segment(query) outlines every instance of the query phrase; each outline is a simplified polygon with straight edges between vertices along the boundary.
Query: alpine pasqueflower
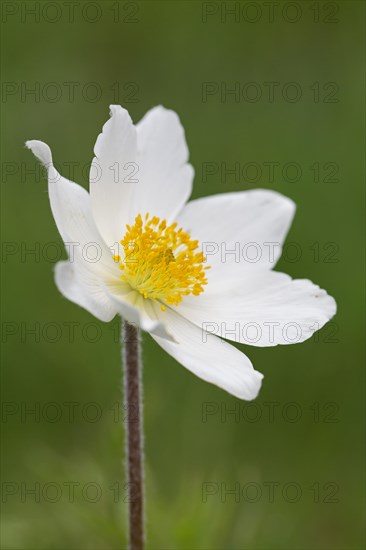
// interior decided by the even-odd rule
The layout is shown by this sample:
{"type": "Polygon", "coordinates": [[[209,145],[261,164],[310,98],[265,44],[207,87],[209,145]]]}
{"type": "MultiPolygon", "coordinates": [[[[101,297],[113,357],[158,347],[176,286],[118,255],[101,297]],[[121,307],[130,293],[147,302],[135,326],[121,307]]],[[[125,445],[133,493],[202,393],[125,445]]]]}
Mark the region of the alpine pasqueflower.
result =
{"type": "Polygon", "coordinates": [[[49,147],[41,141],[27,141],[26,145],[47,168],[51,208],[60,234],[69,250],[69,260],[57,263],[55,271],[56,285],[62,294],[103,321],[110,321],[117,313],[151,334],[161,347],[194,374],[240,398],[250,400],[257,396],[263,375],[254,369],[248,357],[220,337],[255,346],[266,346],[303,342],[325,324],[336,312],[335,300],[309,280],[292,280],[290,276],[272,270],[281,253],[281,248],[293,218],[295,206],[291,200],[271,190],[255,190],[222,194],[187,202],[191,193],[194,171],[188,160],[188,150],[183,129],[176,114],[160,106],[150,110],[135,127],[126,109],[112,105],[111,115],[97,139],[90,174],[90,192],[61,176],[54,167],[49,147]],[[236,249],[242,244],[256,248],[259,256],[254,260],[236,249]]]}

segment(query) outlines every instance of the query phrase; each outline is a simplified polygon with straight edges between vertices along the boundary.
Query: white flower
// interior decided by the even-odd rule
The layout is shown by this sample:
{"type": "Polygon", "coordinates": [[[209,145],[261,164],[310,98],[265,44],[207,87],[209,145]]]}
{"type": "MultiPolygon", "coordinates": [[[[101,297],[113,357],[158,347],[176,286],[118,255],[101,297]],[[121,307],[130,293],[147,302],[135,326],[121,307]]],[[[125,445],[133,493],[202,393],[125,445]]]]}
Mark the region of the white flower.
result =
{"type": "Polygon", "coordinates": [[[254,369],[248,357],[219,337],[257,346],[269,346],[305,341],[337,312],[334,299],[309,280],[293,280],[287,275],[272,271],[293,218],[295,206],[291,200],[273,191],[259,190],[222,194],[187,202],[192,190],[193,168],[188,162],[188,150],[183,129],[176,113],[161,107],[153,108],[135,127],[126,109],[111,105],[111,116],[95,144],[89,193],[78,185],[60,176],[54,167],[49,147],[40,140],[25,143],[47,168],[51,208],[59,231],[69,251],[69,260],[57,263],[55,273],[56,285],[62,294],[103,321],[110,321],[117,313],[151,334],[161,347],[194,374],[240,398],[250,400],[257,396],[263,375],[254,369]],[[197,246],[203,246],[207,253],[205,258],[197,246]],[[242,250],[237,249],[245,244],[247,258],[242,250]]]}

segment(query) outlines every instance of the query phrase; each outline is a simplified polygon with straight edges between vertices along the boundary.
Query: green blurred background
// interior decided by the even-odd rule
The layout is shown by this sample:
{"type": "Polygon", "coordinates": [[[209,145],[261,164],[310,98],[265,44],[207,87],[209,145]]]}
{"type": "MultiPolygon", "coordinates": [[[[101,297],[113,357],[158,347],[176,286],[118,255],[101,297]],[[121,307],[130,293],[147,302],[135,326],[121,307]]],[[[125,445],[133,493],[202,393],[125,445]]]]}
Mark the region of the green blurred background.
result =
{"type": "Polygon", "coordinates": [[[148,549],[358,549],[364,547],[364,379],[363,374],[364,178],[364,6],[362,2],[280,2],[273,13],[266,2],[106,2],[2,2],[3,51],[2,204],[3,265],[2,292],[3,363],[2,460],[3,515],[2,542],[3,549],[117,549],[125,547],[124,418],[121,390],[119,320],[104,325],[59,295],[53,280],[54,260],[62,245],[49,208],[45,179],[24,143],[28,139],[42,139],[52,147],[54,160],[65,176],[70,176],[68,162],[76,163],[73,178],[87,188],[87,165],[91,162],[94,143],[112,103],[123,103],[136,123],[153,105],[162,104],[177,111],[182,120],[196,173],[193,197],[263,187],[277,190],[294,199],[299,207],[287,241],[297,244],[280,261],[276,269],[301,278],[310,278],[336,297],[339,312],[330,324],[305,344],[263,349],[239,346],[266,377],[259,398],[250,406],[195,378],[167,355],[146,335],[143,340],[148,549]],[[244,173],[238,178],[220,173],[221,162],[229,168],[238,162],[244,173]],[[240,99],[223,93],[237,82],[242,92],[240,99]],[[204,163],[215,163],[215,174],[204,177],[204,163]],[[213,95],[202,97],[204,82],[212,82],[213,95]],[[268,100],[268,82],[276,82],[273,100],[268,100]],[[269,175],[268,162],[278,163],[273,180],[269,175]],[[263,96],[250,102],[256,86],[263,96]],[[235,487],[239,494],[224,494],[235,487]],[[302,97],[292,102],[296,90],[302,97]],[[26,492],[34,487],[38,496],[26,492]]]}

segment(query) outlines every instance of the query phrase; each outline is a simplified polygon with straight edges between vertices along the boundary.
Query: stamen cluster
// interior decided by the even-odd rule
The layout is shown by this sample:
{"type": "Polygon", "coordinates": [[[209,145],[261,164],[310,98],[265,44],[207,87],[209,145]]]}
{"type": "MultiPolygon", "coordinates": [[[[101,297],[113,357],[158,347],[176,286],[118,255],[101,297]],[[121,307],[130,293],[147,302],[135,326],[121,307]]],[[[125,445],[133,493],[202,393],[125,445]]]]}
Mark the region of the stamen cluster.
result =
{"type": "Polygon", "coordinates": [[[160,302],[162,311],[166,309],[165,305],[178,305],[187,294],[198,295],[203,292],[207,281],[205,270],[209,269],[209,266],[204,267],[205,259],[202,252],[197,251],[199,244],[197,240],[192,240],[189,234],[185,232],[174,223],[168,226],[166,221],[155,216],[151,218],[149,214],[145,214],[144,220],[140,214],[135,219],[134,226],[127,225],[127,232],[120,242],[124,250],[124,257],[123,262],[119,255],[112,258],[119,263],[122,273],[121,278],[145,298],[160,302]]]}

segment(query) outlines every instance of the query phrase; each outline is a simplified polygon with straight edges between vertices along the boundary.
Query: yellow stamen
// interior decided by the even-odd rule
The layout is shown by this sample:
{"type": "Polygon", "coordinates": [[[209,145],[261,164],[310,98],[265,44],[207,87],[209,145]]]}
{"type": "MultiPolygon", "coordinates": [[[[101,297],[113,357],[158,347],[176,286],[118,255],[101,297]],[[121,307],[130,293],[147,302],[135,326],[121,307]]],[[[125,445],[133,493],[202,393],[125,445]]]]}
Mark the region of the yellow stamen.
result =
{"type": "Polygon", "coordinates": [[[143,217],[139,214],[135,219],[135,223],[131,226],[127,225],[127,232],[120,242],[124,249],[124,258],[123,263],[120,256],[113,256],[113,260],[119,262],[119,266],[123,273],[120,277],[146,299],[154,300],[160,303],[162,311],[166,311],[166,305],[178,305],[187,294],[198,295],[204,291],[204,287],[207,283],[205,271],[210,266],[204,267],[205,259],[202,252],[197,251],[199,245],[197,240],[192,240],[189,234],[185,232],[174,223],[168,226],[166,221],[155,216],[151,218],[149,213],[143,217]]]}

